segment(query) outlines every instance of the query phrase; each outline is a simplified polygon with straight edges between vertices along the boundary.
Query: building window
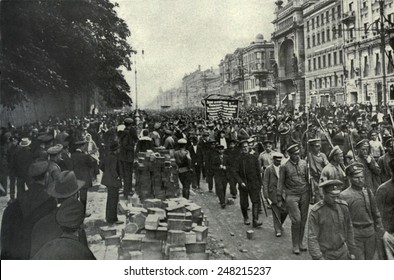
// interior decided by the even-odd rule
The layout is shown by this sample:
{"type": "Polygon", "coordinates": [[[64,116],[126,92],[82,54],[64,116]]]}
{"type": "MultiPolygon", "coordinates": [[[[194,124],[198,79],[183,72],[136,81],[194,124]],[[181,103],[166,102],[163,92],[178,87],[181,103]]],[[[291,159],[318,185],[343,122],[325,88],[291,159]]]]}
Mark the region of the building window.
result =
{"type": "Polygon", "coordinates": [[[327,41],[329,42],[331,40],[330,37],[330,30],[328,27],[326,31],[327,31],[326,35],[327,33],[327,41]]]}
{"type": "Polygon", "coordinates": [[[337,52],[333,52],[333,56],[334,62],[333,61],[334,66],[338,64],[337,59],[337,52]]]}
{"type": "Polygon", "coordinates": [[[352,2],[350,3],[349,3],[348,7],[349,5],[349,11],[353,11],[353,2],[352,2]]]}
{"type": "Polygon", "coordinates": [[[364,59],[364,77],[368,77],[369,75],[369,67],[368,60],[368,56],[365,56],[364,59]]]}
{"type": "Polygon", "coordinates": [[[319,78],[319,87],[321,90],[322,86],[322,78],[319,78]]]}
{"type": "Polygon", "coordinates": [[[350,64],[350,77],[352,80],[355,76],[354,61],[355,60],[351,59],[350,64]]]}
{"type": "Polygon", "coordinates": [[[316,19],[316,26],[319,27],[320,25],[319,20],[319,16],[317,16],[316,19]]]}
{"type": "Polygon", "coordinates": [[[315,27],[314,18],[312,18],[311,23],[312,26],[311,27],[313,30],[315,27]]]}
{"type": "Polygon", "coordinates": [[[337,35],[337,31],[335,25],[332,29],[333,35],[332,33],[332,38],[335,39],[336,39],[337,35]]]}
{"type": "Polygon", "coordinates": [[[376,53],[376,57],[375,59],[376,63],[375,70],[375,75],[380,75],[381,73],[381,65],[380,60],[379,53],[376,53]]]}
{"type": "Polygon", "coordinates": [[[342,64],[343,64],[343,52],[341,49],[339,52],[339,63],[342,64]]]}
{"type": "Polygon", "coordinates": [[[342,38],[342,26],[340,23],[338,26],[338,38],[342,38]]]}
{"type": "Polygon", "coordinates": [[[307,40],[307,48],[310,48],[310,37],[308,37],[307,40]]]}
{"type": "Polygon", "coordinates": [[[311,71],[312,69],[311,61],[309,58],[308,63],[308,71],[311,71]]]}
{"type": "Polygon", "coordinates": [[[313,58],[313,70],[314,70],[318,69],[316,67],[316,58],[313,58]]]}
{"type": "Polygon", "coordinates": [[[349,38],[352,42],[354,35],[353,37],[354,33],[354,28],[350,28],[349,31],[349,38]]]}
{"type": "Polygon", "coordinates": [[[320,45],[320,33],[318,33],[317,36],[317,45],[320,45]]]}
{"type": "Polygon", "coordinates": [[[331,67],[331,55],[330,52],[327,56],[328,67],[331,67]]]}
{"type": "Polygon", "coordinates": [[[338,77],[336,74],[334,77],[334,86],[337,87],[338,87],[338,77]]]}
{"type": "Polygon", "coordinates": [[[329,11],[327,11],[326,14],[326,23],[329,23],[329,11]]]}
{"type": "Polygon", "coordinates": [[[326,56],[324,55],[322,56],[323,64],[323,68],[327,67],[326,66],[326,56]]]}
{"type": "Polygon", "coordinates": [[[362,4],[362,8],[366,8],[367,6],[367,2],[365,0],[362,4]]]}
{"type": "Polygon", "coordinates": [[[388,64],[387,69],[388,69],[387,71],[389,74],[394,72],[394,68],[393,64],[394,62],[392,56],[392,51],[390,51],[392,50],[388,51],[388,64]]]}
{"type": "Polygon", "coordinates": [[[310,31],[309,26],[309,22],[308,20],[306,24],[307,32],[309,32],[310,31]]]}
{"type": "Polygon", "coordinates": [[[364,23],[364,34],[367,35],[368,31],[368,26],[369,24],[368,23],[364,23]]]}
{"type": "Polygon", "coordinates": [[[325,43],[325,31],[322,31],[321,35],[321,39],[322,43],[325,43]]]}
{"type": "Polygon", "coordinates": [[[341,5],[338,5],[337,8],[337,15],[340,20],[342,14],[341,11],[341,5]]]}
{"type": "Polygon", "coordinates": [[[316,46],[315,34],[314,36],[313,34],[312,39],[312,45],[313,47],[316,46]]]}
{"type": "Polygon", "coordinates": [[[332,20],[335,20],[335,8],[332,8],[332,20]]]}
{"type": "Polygon", "coordinates": [[[309,84],[309,89],[312,90],[313,84],[313,83],[310,79],[309,84]]]}
{"type": "Polygon", "coordinates": [[[323,27],[324,23],[324,15],[322,12],[321,17],[321,24],[323,27]]]}
{"type": "Polygon", "coordinates": [[[274,51],[270,51],[270,59],[274,59],[275,58],[275,54],[274,51]]]}
{"type": "Polygon", "coordinates": [[[370,97],[368,93],[368,85],[366,84],[364,85],[365,99],[366,101],[370,101],[370,97]]]}
{"type": "Polygon", "coordinates": [[[318,69],[321,69],[321,58],[319,55],[318,60],[318,69]]]}

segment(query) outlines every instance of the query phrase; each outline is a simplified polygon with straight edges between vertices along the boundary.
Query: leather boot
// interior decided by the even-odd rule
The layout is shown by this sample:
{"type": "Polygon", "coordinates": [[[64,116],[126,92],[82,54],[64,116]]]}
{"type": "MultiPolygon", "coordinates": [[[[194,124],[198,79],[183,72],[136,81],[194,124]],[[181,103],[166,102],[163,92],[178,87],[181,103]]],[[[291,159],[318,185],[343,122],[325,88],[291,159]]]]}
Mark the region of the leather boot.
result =
{"type": "Polygon", "coordinates": [[[301,251],[307,251],[307,247],[304,245],[303,241],[305,226],[303,227],[302,225],[300,228],[299,243],[300,252],[301,251]]]}
{"type": "Polygon", "coordinates": [[[258,203],[254,203],[252,206],[253,223],[253,227],[256,228],[262,225],[263,224],[260,220],[259,222],[259,207],[258,203]]]}
{"type": "Polygon", "coordinates": [[[241,207],[241,211],[244,219],[244,224],[246,225],[250,225],[250,221],[248,216],[247,209],[242,209],[241,207]]]}
{"type": "Polygon", "coordinates": [[[294,254],[300,254],[299,239],[300,236],[299,229],[300,231],[299,226],[296,226],[292,225],[291,228],[292,246],[293,246],[292,250],[294,254]]]}

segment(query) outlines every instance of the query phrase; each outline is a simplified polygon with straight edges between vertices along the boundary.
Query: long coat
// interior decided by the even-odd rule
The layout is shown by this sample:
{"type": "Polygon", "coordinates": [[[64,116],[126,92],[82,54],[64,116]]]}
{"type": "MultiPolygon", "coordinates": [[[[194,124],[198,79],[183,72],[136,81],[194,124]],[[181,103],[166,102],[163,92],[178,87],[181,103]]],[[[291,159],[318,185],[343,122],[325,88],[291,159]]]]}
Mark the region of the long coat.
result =
{"type": "Polygon", "coordinates": [[[1,230],[1,259],[20,259],[25,260],[30,258],[31,238],[31,233],[36,223],[43,217],[56,208],[56,201],[44,191],[45,186],[33,183],[27,192],[17,199],[6,208],[3,215],[1,230]]]}
{"type": "Polygon", "coordinates": [[[75,173],[77,180],[81,180],[85,182],[84,188],[88,188],[92,186],[92,182],[91,169],[94,167],[95,161],[91,156],[87,155],[81,151],[77,150],[71,155],[73,162],[74,173],[75,173]]]}
{"type": "Polygon", "coordinates": [[[199,165],[197,166],[202,166],[203,164],[203,153],[200,145],[197,145],[196,153],[194,150],[193,146],[191,144],[188,149],[189,152],[191,157],[192,162],[192,166],[199,165]]]}
{"type": "Polygon", "coordinates": [[[21,148],[16,152],[15,157],[14,165],[15,169],[15,173],[17,177],[26,177],[28,173],[28,169],[30,165],[33,161],[33,155],[30,149],[31,148],[21,148]]]}
{"type": "Polygon", "coordinates": [[[120,149],[119,159],[120,161],[133,162],[134,160],[134,149],[136,144],[138,140],[138,137],[137,132],[135,128],[131,127],[130,129],[126,129],[121,133],[119,137],[120,149]]]}
{"type": "Polygon", "coordinates": [[[278,189],[278,176],[276,173],[275,168],[273,164],[269,165],[264,172],[263,187],[264,196],[272,201],[273,205],[274,203],[275,205],[282,196],[282,194],[278,189]]]}
{"type": "Polygon", "coordinates": [[[114,187],[118,188],[121,186],[121,182],[119,168],[119,160],[117,155],[111,153],[106,156],[104,160],[100,163],[100,168],[103,172],[103,174],[101,182],[102,184],[108,187],[114,187]]]}

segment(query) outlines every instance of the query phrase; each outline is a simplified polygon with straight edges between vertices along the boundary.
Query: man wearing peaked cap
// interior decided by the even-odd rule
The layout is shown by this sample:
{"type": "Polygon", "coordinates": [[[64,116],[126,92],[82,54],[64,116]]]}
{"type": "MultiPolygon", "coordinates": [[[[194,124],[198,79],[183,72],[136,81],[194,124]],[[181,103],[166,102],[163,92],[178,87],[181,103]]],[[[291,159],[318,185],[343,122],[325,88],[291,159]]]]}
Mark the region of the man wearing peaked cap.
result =
{"type": "Polygon", "coordinates": [[[62,235],[50,241],[42,246],[39,251],[31,258],[35,260],[95,260],[95,257],[88,247],[80,242],[77,236],[84,219],[84,207],[76,198],[70,198],[65,200],[59,208],[56,214],[56,221],[62,229],[62,235]]]}
{"type": "Polygon", "coordinates": [[[313,185],[311,186],[313,189],[313,201],[310,202],[314,204],[322,199],[321,193],[318,187],[321,174],[323,169],[329,162],[325,154],[321,152],[321,139],[311,139],[308,141],[309,147],[309,155],[307,155],[307,160],[309,163],[309,168],[312,179],[313,185]]]}
{"type": "Polygon", "coordinates": [[[333,260],[337,259],[342,260],[354,259],[356,252],[350,213],[346,202],[337,199],[343,184],[340,180],[328,180],[319,184],[319,187],[322,189],[323,199],[314,205],[311,209],[308,224],[309,231],[308,238],[308,246],[311,257],[315,260],[333,260]]]}
{"type": "Polygon", "coordinates": [[[303,243],[303,239],[309,206],[310,198],[308,182],[307,162],[300,158],[300,153],[299,146],[296,144],[289,147],[287,150],[290,156],[289,160],[280,168],[279,185],[280,190],[285,193],[287,207],[289,212],[289,216],[292,222],[291,230],[292,240],[292,249],[294,254],[300,254],[300,251],[305,251],[306,247],[303,243]]]}
{"type": "Polygon", "coordinates": [[[369,140],[365,139],[358,142],[356,146],[357,150],[357,156],[355,157],[355,161],[364,165],[365,180],[365,184],[375,193],[381,182],[380,175],[381,171],[379,166],[376,162],[374,158],[370,155],[370,151],[369,140]]]}
{"type": "Polygon", "coordinates": [[[343,185],[346,185],[347,183],[344,170],[342,169],[341,165],[344,164],[344,156],[342,150],[338,147],[340,146],[335,146],[331,151],[328,158],[330,163],[326,165],[323,169],[321,173],[319,182],[324,182],[330,180],[337,180],[341,181],[343,185]]]}
{"type": "Polygon", "coordinates": [[[376,203],[374,195],[370,188],[366,185],[365,170],[365,166],[360,163],[356,162],[349,165],[345,170],[349,180],[350,186],[340,194],[340,198],[347,202],[348,204],[354,231],[355,244],[357,249],[356,254],[357,259],[368,260],[373,260],[377,248],[376,243],[377,238],[381,238],[381,234],[383,230],[381,218],[376,203]]]}
{"type": "Polygon", "coordinates": [[[56,145],[51,147],[47,150],[49,157],[48,180],[49,178],[48,183],[50,183],[54,181],[61,171],[59,164],[61,161],[61,153],[63,149],[63,145],[59,144],[56,145]]]}

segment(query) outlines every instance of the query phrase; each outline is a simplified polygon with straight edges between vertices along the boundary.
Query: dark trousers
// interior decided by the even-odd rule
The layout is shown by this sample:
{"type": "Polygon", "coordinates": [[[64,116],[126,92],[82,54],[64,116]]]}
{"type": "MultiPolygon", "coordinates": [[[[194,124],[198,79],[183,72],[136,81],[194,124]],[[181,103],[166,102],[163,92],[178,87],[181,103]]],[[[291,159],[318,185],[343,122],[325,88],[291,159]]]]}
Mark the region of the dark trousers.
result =
{"type": "Polygon", "coordinates": [[[368,237],[354,237],[355,243],[357,249],[356,254],[357,254],[356,258],[359,260],[373,260],[374,258],[375,253],[377,245],[376,239],[376,235],[374,233],[372,236],[368,237]]]}
{"type": "Polygon", "coordinates": [[[206,180],[208,185],[208,189],[211,190],[213,190],[213,179],[214,173],[212,169],[211,168],[207,168],[206,171],[206,180]]]}
{"type": "Polygon", "coordinates": [[[190,186],[192,182],[191,173],[192,172],[182,172],[184,173],[179,173],[179,179],[182,185],[182,193],[184,198],[189,199],[190,190],[190,186]]]}
{"type": "Polygon", "coordinates": [[[26,177],[17,177],[17,198],[20,198],[20,195],[24,193],[25,191],[25,183],[28,187],[29,185],[29,179],[26,177]]]}
{"type": "Polygon", "coordinates": [[[227,179],[225,173],[220,171],[214,174],[215,186],[215,191],[217,196],[218,196],[220,204],[223,206],[224,205],[226,205],[226,201],[225,199],[226,195],[227,179]]]}
{"type": "Polygon", "coordinates": [[[82,204],[83,204],[84,208],[84,213],[86,214],[87,199],[87,195],[88,189],[85,187],[83,187],[79,192],[79,199],[82,204]]]}
{"type": "Polygon", "coordinates": [[[131,162],[124,161],[120,161],[121,172],[120,172],[123,178],[124,182],[124,186],[123,193],[125,198],[127,199],[132,189],[132,185],[133,169],[133,163],[131,162]]]}
{"type": "Polygon", "coordinates": [[[230,192],[230,193],[232,196],[236,196],[237,195],[237,191],[236,187],[237,183],[236,179],[233,173],[232,172],[228,172],[227,175],[227,180],[229,184],[230,192]]]}
{"type": "Polygon", "coordinates": [[[15,191],[16,181],[16,177],[10,175],[9,178],[10,183],[9,187],[10,199],[15,199],[15,191]]]}
{"type": "Polygon", "coordinates": [[[200,187],[201,170],[201,166],[199,165],[194,165],[193,172],[193,188],[200,187]]]}
{"type": "Polygon", "coordinates": [[[286,208],[284,207],[280,207],[276,204],[272,204],[271,207],[273,212],[272,214],[273,218],[273,222],[275,231],[275,233],[281,233],[282,231],[282,226],[284,222],[287,217],[288,213],[286,208]]]}
{"type": "Polygon", "coordinates": [[[117,214],[117,207],[119,200],[119,189],[115,187],[107,187],[107,193],[106,212],[106,221],[109,223],[113,223],[117,221],[118,221],[117,214]]]}
{"type": "Polygon", "coordinates": [[[260,200],[259,194],[259,190],[256,188],[244,187],[240,187],[239,185],[240,206],[243,217],[246,218],[248,217],[247,211],[249,207],[249,197],[253,205],[258,205],[258,204],[260,200]]]}
{"type": "Polygon", "coordinates": [[[289,194],[286,198],[286,203],[290,219],[292,223],[291,228],[292,236],[293,248],[298,248],[303,245],[303,240],[305,228],[306,223],[308,214],[310,198],[310,193],[307,191],[302,194],[289,194]]]}

